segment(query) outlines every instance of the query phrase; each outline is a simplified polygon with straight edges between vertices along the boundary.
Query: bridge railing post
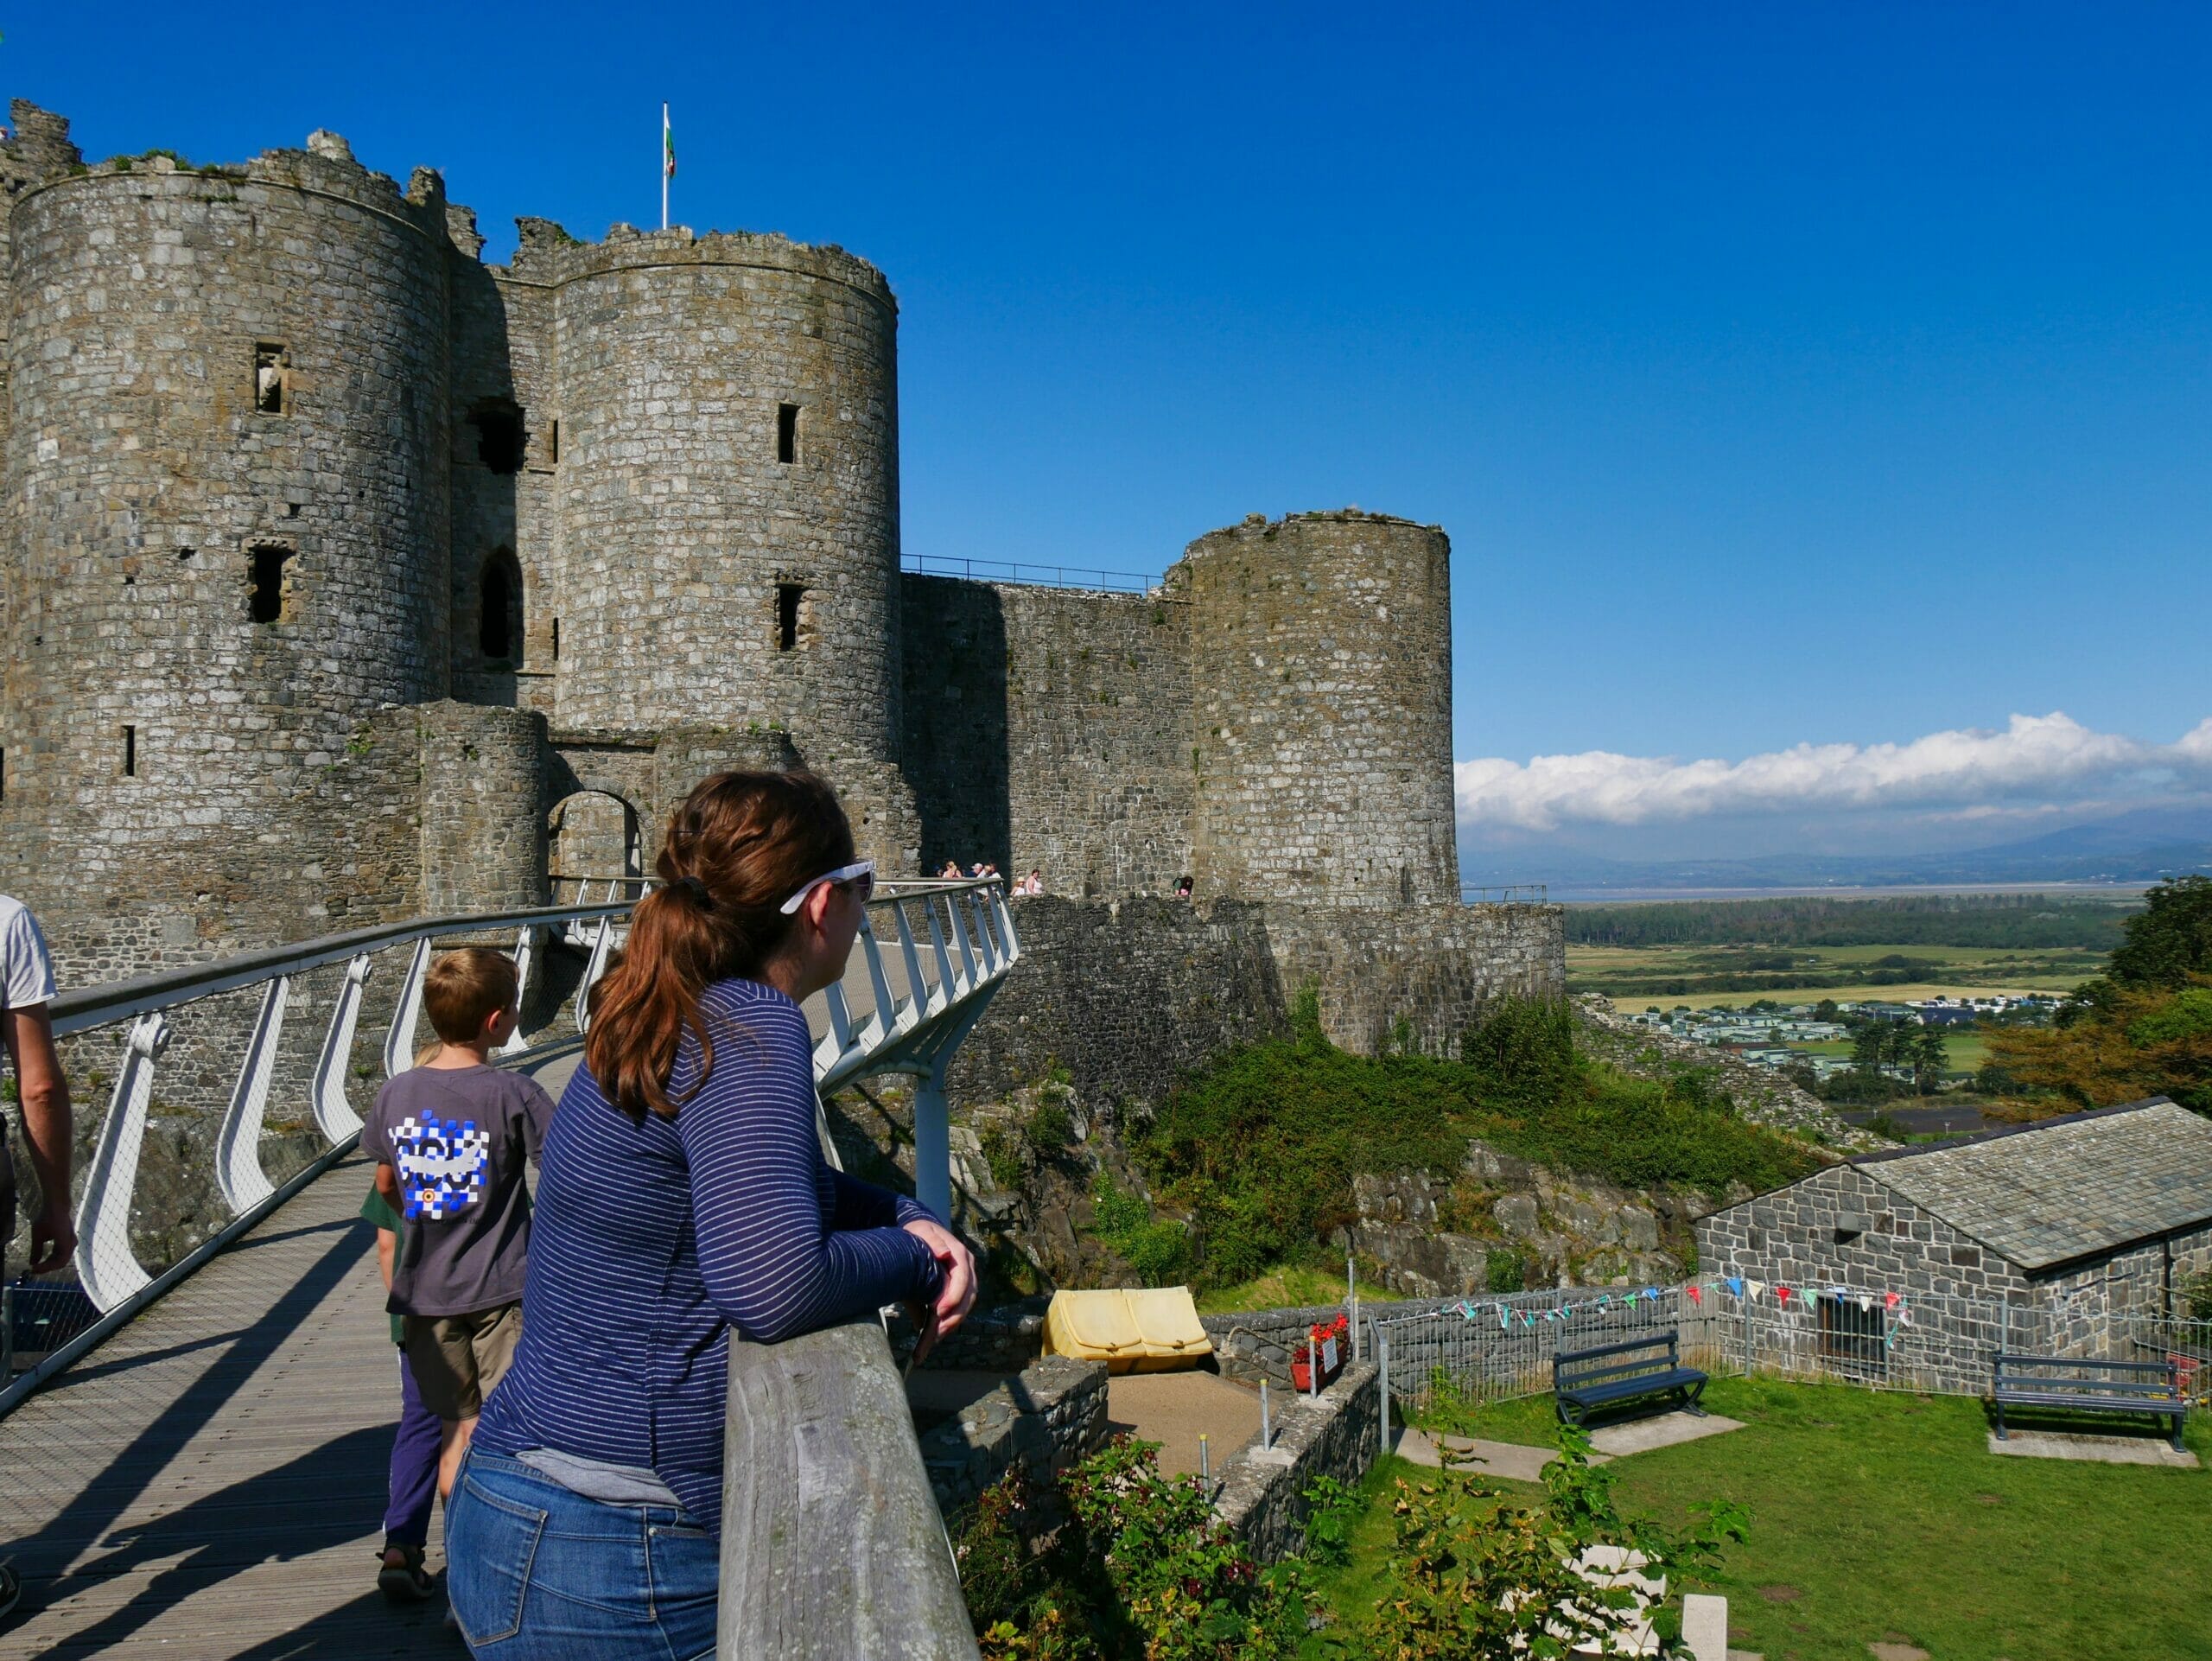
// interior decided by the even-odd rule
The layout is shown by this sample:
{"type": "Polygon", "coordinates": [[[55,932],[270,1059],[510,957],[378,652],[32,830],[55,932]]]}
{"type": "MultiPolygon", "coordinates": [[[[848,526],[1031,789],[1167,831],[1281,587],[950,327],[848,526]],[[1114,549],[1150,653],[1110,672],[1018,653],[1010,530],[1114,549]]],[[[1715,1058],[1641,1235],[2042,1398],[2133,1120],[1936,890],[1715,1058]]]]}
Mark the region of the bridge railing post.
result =
{"type": "Polygon", "coordinates": [[[104,1312],[115,1308],[151,1281],[137,1258],[130,1238],[132,1201],[151,1091],[155,1060],[168,1046],[172,1032],[161,1011],[140,1015],[130,1028],[124,1054],[78,1208],[75,1262],[80,1282],[94,1305],[104,1312]]]}
{"type": "Polygon", "coordinates": [[[217,1187],[233,1217],[242,1213],[275,1192],[260,1162],[259,1142],[290,986],[289,977],[279,976],[269,983],[259,1012],[247,1043],[228,1108],[218,1133],[215,1157],[217,1187]]]}
{"type": "Polygon", "coordinates": [[[314,1078],[311,1098],[318,1127],[327,1140],[334,1144],[359,1131],[363,1123],[351,1104],[346,1088],[346,1070],[349,1064],[362,1002],[364,985],[374,965],[372,955],[363,952],[348,960],[314,1078]]]}
{"type": "Polygon", "coordinates": [[[432,940],[427,935],[416,942],[395,1007],[384,1051],[384,1070],[388,1079],[414,1066],[415,1033],[422,1007],[423,991],[432,951],[432,940]]]}

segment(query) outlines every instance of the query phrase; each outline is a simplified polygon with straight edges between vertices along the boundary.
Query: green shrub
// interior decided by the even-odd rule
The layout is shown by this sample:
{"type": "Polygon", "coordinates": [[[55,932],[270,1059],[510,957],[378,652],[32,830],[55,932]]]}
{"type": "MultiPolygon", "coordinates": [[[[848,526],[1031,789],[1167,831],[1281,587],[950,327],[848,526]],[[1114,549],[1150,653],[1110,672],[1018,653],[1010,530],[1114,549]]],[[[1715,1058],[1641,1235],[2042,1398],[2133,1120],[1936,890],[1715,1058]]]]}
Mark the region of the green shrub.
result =
{"type": "Polygon", "coordinates": [[[1190,1244],[1184,1226],[1172,1219],[1154,1219],[1143,1199],[1122,1189],[1103,1168],[1095,1176],[1091,1195],[1095,1232],[1102,1242],[1128,1263],[1144,1285],[1158,1287],[1181,1283],[1186,1277],[1190,1244]]]}
{"type": "Polygon", "coordinates": [[[1567,1089],[1577,1070],[1573,1012],[1563,1001],[1506,997],[1493,1002],[1463,1038],[1463,1056],[1484,1098],[1498,1108],[1539,1108],[1559,1098],[1567,1089]]]}
{"type": "Polygon", "coordinates": [[[979,1139],[982,1152],[995,1185],[1001,1189],[1009,1191],[1018,1188],[1026,1174],[1027,1169],[1019,1139],[1001,1127],[992,1126],[982,1132],[979,1139]]]}
{"type": "Polygon", "coordinates": [[[1360,1508],[1358,1494],[1328,1475],[1321,1475],[1302,1492],[1311,1509],[1305,1525],[1307,1561],[1332,1567],[1346,1566],[1351,1561],[1351,1531],[1360,1508]]]}
{"type": "Polygon", "coordinates": [[[1050,1159],[1064,1153],[1075,1143],[1073,1123],[1065,1106],[1058,1101],[1045,1101],[1034,1107],[1025,1123],[1022,1131],[1031,1148],[1039,1158],[1050,1159]]]}
{"type": "Polygon", "coordinates": [[[1488,1291],[1501,1294],[1516,1293],[1526,1289],[1526,1264],[1521,1254],[1515,1251],[1491,1251],[1485,1263],[1485,1280],[1488,1291]]]}
{"type": "MultiPolygon", "coordinates": [[[[1406,1661],[1461,1661],[1461,1658],[1562,1655],[1586,1640],[1604,1643],[1635,1601],[1625,1587],[1596,1588],[1571,1566],[1586,1549],[1601,1542],[1641,1552],[1647,1573],[1665,1575],[1671,1592],[1714,1579],[1724,1544],[1745,1538],[1746,1516],[1741,1507],[1722,1501],[1701,1507],[1691,1528],[1677,1531],[1620,1514],[1612,1499],[1608,1470],[1588,1464],[1588,1438],[1569,1428],[1560,1432],[1560,1457],[1545,1467],[1541,1504],[1447,1473],[1433,1481],[1396,1483],[1394,1537],[1373,1626],[1354,1639],[1351,1653],[1406,1661]]],[[[1679,1645],[1679,1610],[1671,1605],[1654,1611],[1664,1644],[1679,1645]]]]}
{"type": "Polygon", "coordinates": [[[1299,1564],[1262,1569],[1215,1516],[1197,1479],[1165,1477],[1156,1467],[1157,1445],[1120,1436],[1058,1480],[1056,1497],[1068,1520],[1056,1528],[1018,1476],[989,1491],[959,1520],[954,1548],[971,1615],[986,1661],[1289,1661],[1307,1634],[1308,1594],[1299,1564]]]}

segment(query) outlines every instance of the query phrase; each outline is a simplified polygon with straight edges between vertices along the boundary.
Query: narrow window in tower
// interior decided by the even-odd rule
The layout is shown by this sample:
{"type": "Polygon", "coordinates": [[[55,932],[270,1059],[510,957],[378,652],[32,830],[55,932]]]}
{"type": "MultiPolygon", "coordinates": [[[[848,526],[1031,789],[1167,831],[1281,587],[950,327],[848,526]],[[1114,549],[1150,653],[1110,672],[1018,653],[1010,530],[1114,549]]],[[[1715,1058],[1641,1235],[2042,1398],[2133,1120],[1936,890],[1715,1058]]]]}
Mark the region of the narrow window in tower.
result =
{"type": "Polygon", "coordinates": [[[556,417],[550,423],[547,443],[547,462],[549,466],[557,466],[560,459],[561,431],[561,420],[556,417]]]}
{"type": "Polygon", "coordinates": [[[553,660],[558,662],[560,651],[560,619],[555,616],[550,621],[550,654],[553,660]]]}
{"type": "Polygon", "coordinates": [[[490,400],[479,406],[468,417],[479,432],[478,454],[481,464],[496,474],[511,475],[521,471],[524,458],[527,433],[520,408],[505,400],[490,400]]]}
{"type": "Polygon", "coordinates": [[[249,548],[250,576],[249,614],[256,624],[271,624],[291,620],[293,608],[289,568],[293,550],[280,544],[257,544],[249,548]]]}
{"type": "Polygon", "coordinates": [[[5,748],[0,748],[0,801],[4,801],[5,792],[5,748]]]}
{"type": "Polygon", "coordinates": [[[777,458],[779,463],[791,464],[797,461],[798,426],[800,405],[786,403],[778,406],[777,440],[777,458]]]}
{"type": "Polygon", "coordinates": [[[798,640],[800,602],[804,589],[801,584],[785,582],[778,584],[776,592],[778,651],[787,652],[795,648],[798,640]]]}
{"type": "Polygon", "coordinates": [[[124,748],[122,774],[125,777],[136,777],[137,773],[137,729],[135,725],[125,724],[122,729],[124,748]]]}
{"type": "Polygon", "coordinates": [[[498,549],[486,559],[481,574],[480,589],[480,648],[486,661],[505,663],[518,655],[518,646],[521,633],[521,582],[512,554],[498,549]]]}
{"type": "Polygon", "coordinates": [[[252,386],[255,410],[259,413],[279,415],[289,413],[288,385],[288,355],[283,343],[263,341],[255,344],[252,386]]]}

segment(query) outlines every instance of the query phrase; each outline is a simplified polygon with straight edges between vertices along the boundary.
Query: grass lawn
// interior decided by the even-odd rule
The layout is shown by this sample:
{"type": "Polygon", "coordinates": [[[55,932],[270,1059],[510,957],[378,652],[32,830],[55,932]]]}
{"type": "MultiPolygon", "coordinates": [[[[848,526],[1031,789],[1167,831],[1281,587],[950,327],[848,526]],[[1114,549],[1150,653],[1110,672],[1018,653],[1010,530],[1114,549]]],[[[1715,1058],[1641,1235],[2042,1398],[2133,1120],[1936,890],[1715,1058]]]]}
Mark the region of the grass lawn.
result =
{"type": "MultiPolygon", "coordinates": [[[[1763,1653],[1770,1661],[1867,1661],[1870,1642],[1904,1639],[1944,1661],[2158,1661],[2212,1657],[2212,1473],[1993,1456],[1986,1452],[1986,1416],[1980,1402],[1762,1380],[1716,1379],[1706,1396],[1712,1410],[1747,1422],[1742,1431],[1624,1459],[1612,1466],[1622,1509],[1680,1524],[1692,1504],[1726,1497],[1751,1511],[1751,1539],[1730,1550],[1718,1591],[1730,1599],[1731,1648],[1763,1653]]],[[[1381,1593],[1380,1563],[1391,1539],[1391,1479],[1433,1480],[1433,1474],[1391,1459],[1368,1477],[1351,1568],[1316,1572],[1339,1618],[1358,1622],[1381,1593]]],[[[1499,1440],[1548,1444],[1553,1434],[1548,1396],[1486,1407],[1456,1429],[1499,1440]]],[[[2187,1441],[2212,1463],[2212,1433],[2192,1422],[2187,1441]]]]}
{"type": "MultiPolygon", "coordinates": [[[[1345,1284],[1343,1274],[1300,1264],[1284,1264],[1240,1284],[1198,1294],[1195,1303],[1201,1313],[1209,1314],[1339,1304],[1344,1297],[1345,1284]]],[[[1401,1295],[1363,1281],[1357,1283],[1362,1304],[1397,1301],[1401,1295]]]]}

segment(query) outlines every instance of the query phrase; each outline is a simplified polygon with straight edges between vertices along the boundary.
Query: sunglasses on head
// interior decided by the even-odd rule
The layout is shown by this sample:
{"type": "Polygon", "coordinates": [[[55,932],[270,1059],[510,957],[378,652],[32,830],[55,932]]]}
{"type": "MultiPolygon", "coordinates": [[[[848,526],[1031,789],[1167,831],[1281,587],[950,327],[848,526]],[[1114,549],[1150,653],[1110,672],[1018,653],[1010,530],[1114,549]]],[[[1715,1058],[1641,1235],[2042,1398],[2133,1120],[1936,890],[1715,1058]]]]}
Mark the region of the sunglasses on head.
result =
{"type": "Polygon", "coordinates": [[[810,881],[780,905],[779,911],[786,915],[795,913],[816,888],[827,885],[855,887],[859,901],[864,903],[872,896],[874,881],[873,860],[863,860],[836,869],[810,881]]]}

